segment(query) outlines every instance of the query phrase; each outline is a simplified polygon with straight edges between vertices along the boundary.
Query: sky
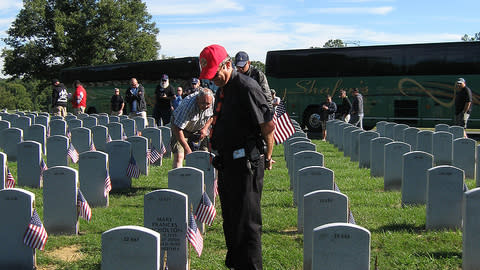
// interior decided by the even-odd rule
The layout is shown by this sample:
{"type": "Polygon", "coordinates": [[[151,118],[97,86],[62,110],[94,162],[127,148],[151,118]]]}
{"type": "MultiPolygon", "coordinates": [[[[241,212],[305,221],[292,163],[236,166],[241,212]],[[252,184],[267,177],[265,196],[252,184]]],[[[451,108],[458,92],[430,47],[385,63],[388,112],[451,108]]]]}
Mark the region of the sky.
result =
{"type": "MultiPolygon", "coordinates": [[[[329,39],[341,39],[349,46],[356,46],[460,41],[464,34],[471,36],[480,31],[480,17],[477,12],[480,8],[480,0],[458,0],[454,1],[436,0],[300,0],[262,0],[258,1],[244,0],[169,0],[144,0],[153,20],[160,31],[157,38],[161,46],[159,54],[172,57],[197,56],[204,47],[213,44],[223,45],[231,56],[242,50],[247,52],[252,60],[265,62],[266,53],[271,50],[296,49],[313,47],[322,47],[329,39]]],[[[22,0],[0,0],[0,38],[6,37],[6,32],[22,7],[22,0]]],[[[0,50],[6,45],[0,41],[0,50]]],[[[0,58],[1,69],[4,60],[0,58]]]]}

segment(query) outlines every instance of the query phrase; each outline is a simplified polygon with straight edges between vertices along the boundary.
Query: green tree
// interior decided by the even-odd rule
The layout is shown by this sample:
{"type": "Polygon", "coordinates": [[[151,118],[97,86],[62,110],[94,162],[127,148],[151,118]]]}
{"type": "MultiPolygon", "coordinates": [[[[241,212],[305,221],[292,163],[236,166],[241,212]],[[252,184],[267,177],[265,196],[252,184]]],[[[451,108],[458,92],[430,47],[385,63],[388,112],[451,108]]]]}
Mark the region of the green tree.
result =
{"type": "Polygon", "coordinates": [[[139,0],[24,0],[24,4],[12,25],[7,32],[8,37],[2,39],[8,47],[1,52],[5,60],[4,67],[4,73],[16,78],[39,79],[45,80],[57,76],[60,69],[74,66],[83,66],[121,62],[144,61],[157,59],[160,45],[155,38],[159,31],[148,12],[145,3],[139,0]]]}
{"type": "Polygon", "coordinates": [[[342,40],[338,39],[332,40],[334,39],[329,39],[323,46],[323,48],[333,48],[346,47],[345,43],[342,40]]]}
{"type": "Polygon", "coordinates": [[[480,32],[476,33],[475,32],[474,36],[470,37],[469,35],[465,34],[461,39],[461,40],[466,41],[480,41],[480,32]]]}
{"type": "Polygon", "coordinates": [[[264,73],[265,73],[265,64],[263,62],[259,61],[251,61],[251,65],[253,66],[264,73]]]}
{"type": "Polygon", "coordinates": [[[8,82],[3,80],[0,84],[0,108],[14,109],[27,110],[33,110],[34,108],[33,103],[27,90],[25,86],[21,82],[17,81],[8,82]]]}

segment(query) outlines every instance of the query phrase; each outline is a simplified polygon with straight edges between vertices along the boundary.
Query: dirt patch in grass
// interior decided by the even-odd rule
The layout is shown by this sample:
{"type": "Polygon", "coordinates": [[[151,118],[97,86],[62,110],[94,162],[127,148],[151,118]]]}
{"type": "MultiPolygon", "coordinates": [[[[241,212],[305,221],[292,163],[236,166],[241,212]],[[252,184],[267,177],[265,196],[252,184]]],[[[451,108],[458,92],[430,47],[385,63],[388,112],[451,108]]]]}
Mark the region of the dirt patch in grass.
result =
{"type": "MultiPolygon", "coordinates": [[[[46,252],[46,255],[52,258],[66,262],[75,262],[80,260],[84,258],[84,253],[83,255],[80,251],[80,245],[71,245],[73,246],[68,246],[46,252]]],[[[45,268],[45,270],[48,270],[48,268],[45,268]]],[[[39,269],[43,270],[42,268],[39,269]]]]}

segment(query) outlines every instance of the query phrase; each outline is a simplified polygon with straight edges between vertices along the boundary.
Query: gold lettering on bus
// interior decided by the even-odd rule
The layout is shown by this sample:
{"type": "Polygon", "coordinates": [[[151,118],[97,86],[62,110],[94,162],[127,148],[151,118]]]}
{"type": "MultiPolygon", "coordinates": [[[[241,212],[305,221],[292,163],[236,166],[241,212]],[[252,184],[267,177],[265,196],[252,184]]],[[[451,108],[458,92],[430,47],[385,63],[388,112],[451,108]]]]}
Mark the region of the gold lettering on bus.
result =
{"type": "MultiPolygon", "coordinates": [[[[429,82],[422,84],[412,79],[408,78],[404,78],[399,80],[398,85],[398,89],[400,93],[406,96],[410,96],[406,91],[413,92],[423,92],[427,95],[434,101],[440,105],[448,108],[453,106],[455,102],[456,90],[455,86],[443,83],[429,82]],[[417,87],[406,87],[405,84],[410,83],[417,87]],[[445,102],[440,100],[441,98],[446,99],[450,99],[450,102],[445,102]],[[433,90],[427,88],[430,84],[430,87],[438,90],[433,90]]],[[[480,104],[480,97],[478,94],[472,93],[473,104],[480,104]]]]}

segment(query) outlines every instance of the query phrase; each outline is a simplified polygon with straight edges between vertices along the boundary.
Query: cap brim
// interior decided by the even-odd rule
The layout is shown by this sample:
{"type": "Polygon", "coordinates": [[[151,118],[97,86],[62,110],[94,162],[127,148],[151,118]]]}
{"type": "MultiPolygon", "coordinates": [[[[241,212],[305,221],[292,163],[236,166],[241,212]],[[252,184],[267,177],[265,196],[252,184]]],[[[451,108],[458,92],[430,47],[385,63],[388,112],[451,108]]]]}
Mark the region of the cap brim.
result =
{"type": "Polygon", "coordinates": [[[235,65],[235,66],[239,67],[243,67],[242,68],[246,65],[248,61],[238,61],[235,65]]]}

